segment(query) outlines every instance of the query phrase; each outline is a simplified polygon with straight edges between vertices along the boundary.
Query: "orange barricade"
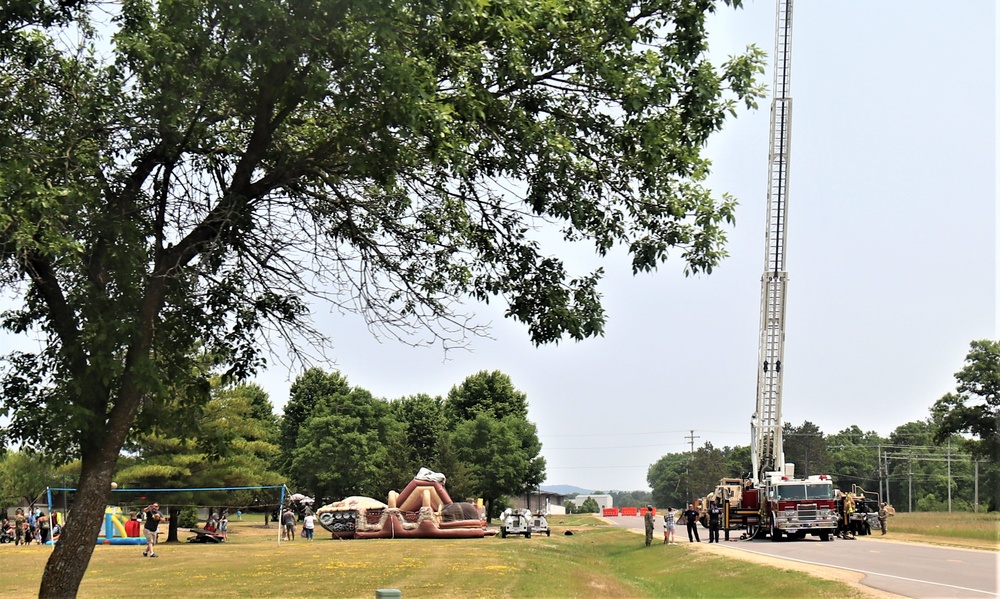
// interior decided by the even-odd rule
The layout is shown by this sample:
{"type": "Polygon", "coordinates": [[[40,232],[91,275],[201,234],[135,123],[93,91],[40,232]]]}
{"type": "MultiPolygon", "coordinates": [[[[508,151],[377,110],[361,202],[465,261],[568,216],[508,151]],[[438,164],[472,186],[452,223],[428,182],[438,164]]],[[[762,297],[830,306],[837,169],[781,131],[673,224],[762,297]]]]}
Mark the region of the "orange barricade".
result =
{"type": "Polygon", "coordinates": [[[618,508],[603,508],[602,512],[602,516],[609,517],[614,517],[619,515],[619,511],[618,508]]]}
{"type": "Polygon", "coordinates": [[[638,508],[632,507],[622,507],[621,510],[621,516],[638,516],[638,508]]]}

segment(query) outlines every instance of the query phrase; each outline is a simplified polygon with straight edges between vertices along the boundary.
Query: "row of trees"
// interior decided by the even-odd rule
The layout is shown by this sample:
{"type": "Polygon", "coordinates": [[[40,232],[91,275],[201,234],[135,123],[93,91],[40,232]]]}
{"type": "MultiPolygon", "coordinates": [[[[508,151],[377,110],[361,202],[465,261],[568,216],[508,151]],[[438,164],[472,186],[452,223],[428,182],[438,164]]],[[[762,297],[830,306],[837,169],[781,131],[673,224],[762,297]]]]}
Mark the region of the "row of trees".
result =
{"type": "MultiPolygon", "coordinates": [[[[784,424],[784,445],[786,462],[794,463],[796,475],[831,474],[838,488],[849,491],[856,485],[867,491],[879,491],[900,509],[919,511],[947,511],[951,497],[951,510],[972,510],[978,502],[991,510],[999,509],[1000,468],[993,462],[975,458],[962,444],[958,436],[943,444],[934,441],[938,428],[931,419],[903,424],[886,437],[854,426],[826,436],[815,423],[807,421],[798,426],[784,424]]],[[[674,453],[663,456],[648,469],[647,480],[653,490],[654,504],[661,506],[680,506],[708,493],[724,477],[747,477],[751,467],[749,446],[715,448],[710,442],[692,452],[674,453]]]]}
{"type": "MultiPolygon", "coordinates": [[[[457,500],[479,496],[487,500],[489,513],[495,516],[505,504],[502,499],[537,487],[545,477],[545,463],[535,425],[527,420],[527,396],[515,388],[508,376],[497,371],[476,373],[451,389],[446,398],[418,395],[391,401],[376,398],[364,388],[352,387],[342,373],[310,369],[295,380],[283,416],[277,417],[265,392],[258,385],[216,386],[209,401],[195,409],[183,394],[173,401],[158,403],[143,415],[148,427],[131,437],[113,478],[123,487],[191,488],[287,484],[315,496],[321,503],[357,494],[384,499],[390,489],[401,490],[422,466],[447,474],[449,493],[457,500]]],[[[33,500],[48,486],[75,486],[81,466],[76,461],[57,468],[52,461],[30,450],[5,454],[0,462],[0,498],[7,503],[33,500]]],[[[176,539],[176,519],[172,519],[169,539],[176,539]]],[[[173,495],[164,504],[191,499],[173,495]]],[[[227,506],[237,499],[226,497],[227,506]]]]}
{"type": "MultiPolygon", "coordinates": [[[[899,508],[919,511],[968,510],[983,504],[991,511],[1000,508],[1000,342],[982,340],[972,342],[963,369],[956,374],[956,393],[948,393],[932,406],[929,419],[901,424],[887,437],[853,426],[828,436],[814,423],[806,421],[797,427],[785,422],[783,430],[785,460],[795,464],[797,475],[831,474],[841,489],[850,490],[856,485],[868,491],[879,491],[899,508]]],[[[647,476],[657,506],[683,505],[692,498],[707,494],[722,477],[746,477],[751,468],[749,447],[717,448],[707,443],[697,451],[664,455],[648,469],[647,476]]]]}
{"type": "Polygon", "coordinates": [[[400,490],[422,466],[445,474],[448,478],[447,487],[454,500],[484,497],[490,516],[497,516],[504,496],[520,494],[537,487],[545,478],[545,463],[535,425],[527,419],[528,402],[524,393],[516,389],[508,376],[498,371],[476,373],[451,389],[444,399],[421,394],[390,401],[374,398],[367,390],[350,386],[343,374],[311,369],[294,381],[280,426],[281,469],[297,485],[327,500],[353,495],[384,497],[390,489],[400,490]]]}

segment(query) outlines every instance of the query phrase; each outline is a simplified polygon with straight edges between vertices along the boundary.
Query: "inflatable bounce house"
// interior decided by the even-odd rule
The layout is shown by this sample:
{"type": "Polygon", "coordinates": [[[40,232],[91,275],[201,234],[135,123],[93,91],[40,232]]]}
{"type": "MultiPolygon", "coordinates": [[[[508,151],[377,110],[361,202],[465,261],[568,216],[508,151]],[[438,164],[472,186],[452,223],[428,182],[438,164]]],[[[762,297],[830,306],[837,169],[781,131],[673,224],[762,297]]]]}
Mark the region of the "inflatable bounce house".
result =
{"type": "Polygon", "coordinates": [[[487,533],[481,505],[464,502],[454,503],[444,488],[445,476],[422,468],[415,478],[400,492],[390,492],[387,504],[368,497],[352,497],[318,508],[315,513],[320,524],[338,538],[483,538],[487,533]]]}

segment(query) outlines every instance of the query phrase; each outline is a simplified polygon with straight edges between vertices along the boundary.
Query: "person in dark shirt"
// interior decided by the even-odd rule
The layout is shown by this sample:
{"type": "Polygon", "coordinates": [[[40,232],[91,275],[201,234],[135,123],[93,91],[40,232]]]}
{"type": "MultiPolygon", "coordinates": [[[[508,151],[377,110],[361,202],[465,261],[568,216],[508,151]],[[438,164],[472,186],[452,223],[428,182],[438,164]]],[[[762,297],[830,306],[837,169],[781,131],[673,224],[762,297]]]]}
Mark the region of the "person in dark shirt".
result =
{"type": "Polygon", "coordinates": [[[693,502],[683,514],[686,520],[687,530],[690,542],[700,542],[697,526],[700,515],[699,511],[695,508],[693,502]]]}
{"type": "Polygon", "coordinates": [[[164,519],[160,512],[158,503],[153,503],[144,510],[145,514],[144,523],[144,533],[147,543],[146,551],[143,552],[143,556],[154,558],[159,556],[154,551],[154,546],[156,543],[158,534],[157,530],[159,522],[164,519]]]}
{"type": "Polygon", "coordinates": [[[722,511],[719,506],[712,502],[708,510],[708,514],[710,537],[709,543],[719,543],[719,533],[722,517],[722,511]]]}
{"type": "Polygon", "coordinates": [[[295,515],[291,509],[286,508],[282,515],[282,521],[284,529],[284,538],[289,541],[294,541],[295,531],[294,533],[296,520],[295,515]]]}

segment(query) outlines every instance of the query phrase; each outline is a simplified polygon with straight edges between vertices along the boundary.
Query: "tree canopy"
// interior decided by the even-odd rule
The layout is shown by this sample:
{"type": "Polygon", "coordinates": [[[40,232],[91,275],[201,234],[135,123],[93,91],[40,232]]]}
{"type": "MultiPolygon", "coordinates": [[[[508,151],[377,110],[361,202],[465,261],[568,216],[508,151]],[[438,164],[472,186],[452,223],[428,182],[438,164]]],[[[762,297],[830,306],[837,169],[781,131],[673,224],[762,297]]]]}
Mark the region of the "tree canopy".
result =
{"type": "Polygon", "coordinates": [[[946,394],[934,404],[932,411],[938,426],[936,439],[939,443],[953,434],[962,433],[971,434],[974,438],[964,441],[968,448],[974,455],[991,459],[995,463],[1000,462],[1000,341],[980,340],[972,342],[963,367],[955,376],[957,382],[956,393],[946,394]]]}
{"type": "Polygon", "coordinates": [[[112,7],[89,1],[21,0],[0,18],[0,290],[13,290],[22,303],[2,317],[4,328],[45,337],[41,350],[11,355],[2,381],[8,437],[82,457],[79,504],[47,566],[40,592],[42,596],[73,596],[86,567],[114,466],[144,398],[165,394],[166,382],[205,388],[189,354],[196,342],[229,365],[227,375],[238,378],[260,369],[268,339],[311,335],[308,298],[319,297],[345,311],[360,313],[375,330],[398,336],[417,331],[450,347],[481,328],[464,313],[460,300],[500,300],[536,344],[600,335],[606,322],[597,287],[602,271],[573,273],[539,239],[538,226],[591,246],[602,257],[617,245],[629,251],[634,271],[651,270],[675,252],[688,272],[709,272],[724,255],[725,225],[732,221],[734,202],[703,187],[710,166],[701,149],[741,102],[752,106],[761,94],[762,52],[752,48],[716,67],[707,60],[706,16],[716,4],[603,0],[570,3],[367,0],[125,1],[112,7]],[[39,422],[60,423],[55,432],[39,422]]]}

